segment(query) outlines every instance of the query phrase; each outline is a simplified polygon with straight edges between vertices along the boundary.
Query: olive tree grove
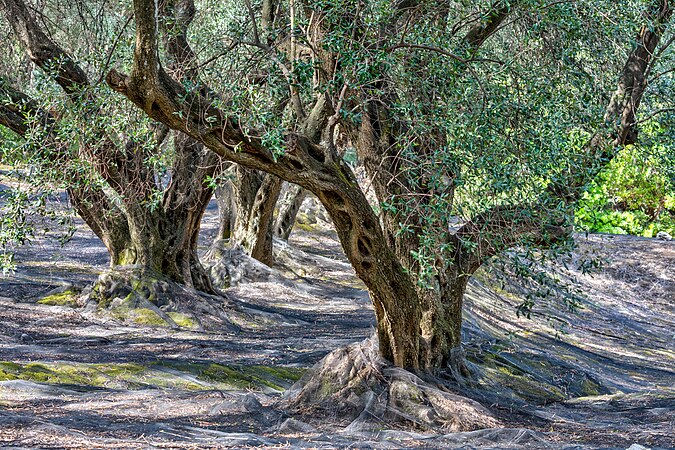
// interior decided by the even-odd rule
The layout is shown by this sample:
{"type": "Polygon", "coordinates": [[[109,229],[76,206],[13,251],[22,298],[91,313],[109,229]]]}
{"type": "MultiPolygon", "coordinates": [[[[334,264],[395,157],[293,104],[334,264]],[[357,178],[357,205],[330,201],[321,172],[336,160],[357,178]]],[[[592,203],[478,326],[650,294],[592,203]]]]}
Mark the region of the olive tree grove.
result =
{"type": "MultiPolygon", "coordinates": [[[[627,13],[611,3],[550,4],[537,2],[498,2],[473,11],[454,5],[399,2],[321,2],[289,5],[263,4],[262,11],[279,10],[285,15],[275,22],[282,32],[261,31],[260,23],[270,20],[245,1],[237,43],[257,49],[285,75],[294,118],[317,117],[318,134],[296,126],[270,130],[256,129],[197,91],[188,90],[163,69],[160,46],[159,11],[153,1],[135,0],[136,41],[133,66],[128,74],[113,70],[107,76],[108,83],[154,119],[197,140],[227,160],[277,176],[314,192],[328,211],[349,260],[369,290],[376,311],[380,352],[397,366],[429,370],[449,364],[460,366],[462,300],[468,279],[488,258],[517,245],[550,246],[567,238],[571,230],[570,209],[590,178],[611,158],[618,147],[636,140],[636,112],[646,87],[646,75],[672,12],[668,1],[657,1],[634,13],[641,23],[637,37],[622,36],[621,46],[603,33],[603,16],[627,13]],[[337,125],[349,131],[378,197],[377,212],[368,202],[353,173],[338,154],[333,141],[337,125]],[[620,82],[612,95],[606,75],[620,82]],[[570,142],[573,134],[586,137],[580,146],[570,142]],[[597,90],[611,98],[605,109],[597,90]],[[589,40],[587,32],[600,33],[589,40]]],[[[192,8],[191,0],[175,1],[175,8],[192,8]]]]}
{"type": "MultiPolygon", "coordinates": [[[[329,0],[247,1],[212,5],[191,0],[133,0],[134,43],[106,74],[108,85],[153,120],[155,129],[177,131],[175,151],[214,161],[202,148],[238,166],[239,178],[254,177],[256,187],[248,202],[266,203],[253,228],[271,227],[271,212],[283,179],[315,194],[330,215],[347,258],[368,289],[374,306],[381,354],[397,366],[428,371],[451,366],[456,374],[465,373],[461,346],[462,300],[470,278],[486,261],[510,248],[555,248],[566,244],[573,230],[573,209],[590,180],[611,160],[621,146],[638,142],[639,109],[649,115],[664,107],[656,92],[669,86],[670,39],[664,39],[673,10],[668,0],[551,2],[539,0],[454,1],[438,2],[329,0]],[[346,136],[367,174],[378,203],[371,204],[336,144],[336,136],[346,136]],[[657,88],[650,91],[649,77],[660,70],[657,88]]],[[[116,168],[99,172],[110,187],[125,186],[121,193],[130,241],[167,246],[173,237],[158,234],[140,200],[155,183],[153,176],[135,170],[133,141],[123,146],[101,129],[95,136],[97,147],[90,157],[93,166],[116,168]]],[[[37,31],[19,0],[1,0],[7,19],[32,59],[54,77],[70,97],[88,95],[86,77],[74,61],[51,40],[37,31]]],[[[212,165],[185,159],[185,166],[199,165],[202,171],[186,171],[180,187],[200,185],[212,165]]]]}

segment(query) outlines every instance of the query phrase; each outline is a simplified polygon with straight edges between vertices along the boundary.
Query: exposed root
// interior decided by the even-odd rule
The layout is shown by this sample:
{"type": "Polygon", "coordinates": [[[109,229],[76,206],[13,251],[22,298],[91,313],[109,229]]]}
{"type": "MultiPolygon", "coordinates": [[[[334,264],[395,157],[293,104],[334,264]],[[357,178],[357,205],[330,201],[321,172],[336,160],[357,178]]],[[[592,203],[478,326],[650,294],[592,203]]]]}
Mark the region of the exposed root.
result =
{"type": "Polygon", "coordinates": [[[364,431],[380,429],[384,426],[412,426],[424,431],[448,432],[467,431],[500,426],[499,422],[490,411],[475,401],[449,392],[442,385],[434,385],[405,370],[393,367],[379,355],[376,337],[365,341],[331,352],[286,393],[282,402],[286,408],[298,414],[338,418],[351,420],[346,429],[350,431],[364,431]]]}
{"type": "Polygon", "coordinates": [[[122,266],[101,274],[92,287],[85,290],[76,303],[91,311],[106,312],[114,318],[129,323],[146,326],[154,326],[214,332],[236,332],[243,328],[259,328],[263,326],[298,325],[298,320],[286,316],[273,308],[264,308],[241,301],[231,299],[221,291],[221,295],[210,295],[176,283],[155,274],[149,273],[136,266],[122,266]]]}
{"type": "Polygon", "coordinates": [[[231,322],[230,315],[235,305],[224,297],[206,294],[168,280],[156,274],[151,274],[136,266],[123,266],[101,274],[96,282],[80,296],[78,303],[92,310],[107,311],[116,319],[151,326],[166,326],[177,329],[183,328],[212,331],[235,331],[239,328],[231,322]]]}
{"type": "Polygon", "coordinates": [[[285,282],[284,278],[275,270],[247,255],[240,246],[230,247],[228,241],[223,239],[214,242],[204,258],[205,264],[212,281],[214,287],[221,290],[241,284],[252,282],[285,282]]]}

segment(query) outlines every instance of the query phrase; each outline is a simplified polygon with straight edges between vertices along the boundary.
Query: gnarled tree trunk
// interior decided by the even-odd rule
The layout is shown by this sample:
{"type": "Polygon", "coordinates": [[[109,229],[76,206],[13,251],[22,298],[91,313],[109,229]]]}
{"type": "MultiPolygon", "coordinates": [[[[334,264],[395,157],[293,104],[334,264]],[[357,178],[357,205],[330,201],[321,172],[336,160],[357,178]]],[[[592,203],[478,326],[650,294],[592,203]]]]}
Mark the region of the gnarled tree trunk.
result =
{"type": "Polygon", "coordinates": [[[301,206],[307,195],[306,189],[294,184],[289,184],[283,193],[278,203],[278,212],[274,227],[274,235],[283,240],[288,241],[301,206]]]}
{"type": "Polygon", "coordinates": [[[237,180],[235,187],[236,208],[237,212],[235,224],[231,240],[236,245],[240,245],[248,255],[265,264],[271,266],[273,262],[273,221],[274,209],[281,191],[282,180],[276,176],[240,166],[236,166],[237,180]]]}

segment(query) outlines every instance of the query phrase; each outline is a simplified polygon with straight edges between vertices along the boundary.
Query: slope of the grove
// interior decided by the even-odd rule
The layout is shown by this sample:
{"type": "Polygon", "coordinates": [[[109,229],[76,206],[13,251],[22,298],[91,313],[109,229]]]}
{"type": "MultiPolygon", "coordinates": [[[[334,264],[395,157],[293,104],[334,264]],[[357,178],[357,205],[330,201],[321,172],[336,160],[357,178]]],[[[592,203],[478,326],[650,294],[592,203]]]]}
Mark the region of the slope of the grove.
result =
{"type": "MultiPolygon", "coordinates": [[[[443,398],[474,399],[494,415],[495,428],[453,433],[451,424],[428,425],[419,412],[399,403],[378,404],[378,391],[354,418],[342,415],[340,408],[302,409],[290,407],[283,392],[299,392],[310,368],[332,351],[349,345],[367,354],[373,347],[374,315],[367,295],[344,258],[331,227],[314,218],[295,230],[288,245],[276,242],[277,265],[271,270],[244,260],[229,275],[235,285],[227,290],[228,300],[240,311],[231,318],[236,327],[218,332],[162,326],[139,314],[123,322],[109,313],[76,306],[77,293],[91,284],[107,265],[106,251],[97,239],[80,224],[72,240],[62,246],[48,235],[17,251],[18,271],[0,280],[0,445],[4,448],[432,448],[673,448],[675,423],[675,241],[608,235],[578,235],[576,254],[558,261],[529,267],[544,273],[579,304],[573,312],[554,290],[534,305],[529,318],[515,311],[540,285],[519,283],[496,264],[479,274],[468,289],[464,328],[467,357],[475,376],[460,384],[447,382],[443,398]],[[585,275],[578,268],[591,261],[600,267],[585,275]]],[[[203,251],[217,225],[217,212],[212,205],[204,218],[203,251]]]]}

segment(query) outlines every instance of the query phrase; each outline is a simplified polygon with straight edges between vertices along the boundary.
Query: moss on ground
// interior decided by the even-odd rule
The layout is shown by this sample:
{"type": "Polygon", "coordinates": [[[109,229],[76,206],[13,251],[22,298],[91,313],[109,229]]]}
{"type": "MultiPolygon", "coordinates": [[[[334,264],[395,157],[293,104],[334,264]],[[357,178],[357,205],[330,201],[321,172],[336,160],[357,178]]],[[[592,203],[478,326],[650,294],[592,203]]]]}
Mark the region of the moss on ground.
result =
{"type": "Polygon", "coordinates": [[[531,376],[511,367],[505,366],[499,366],[496,371],[490,371],[498,384],[509,387],[517,395],[525,400],[539,404],[545,404],[559,401],[563,401],[568,398],[562,390],[557,387],[545,382],[537,380],[531,376]]]}
{"type": "Polygon", "coordinates": [[[24,380],[42,383],[77,385],[96,387],[137,389],[150,387],[192,390],[240,390],[245,389],[282,391],[300,378],[305,369],[281,367],[259,366],[229,366],[213,363],[200,363],[159,361],[148,365],[127,363],[91,364],[56,363],[33,363],[21,364],[2,360],[0,364],[0,381],[13,380],[24,380]]]}
{"type": "Polygon", "coordinates": [[[214,363],[196,363],[174,362],[170,363],[162,362],[162,364],[177,370],[188,372],[193,374],[200,380],[219,385],[230,386],[234,389],[250,389],[261,388],[265,390],[283,391],[301,377],[306,369],[284,367],[264,366],[257,365],[251,366],[230,366],[214,363]]]}
{"type": "Polygon", "coordinates": [[[131,309],[128,313],[128,317],[134,322],[140,325],[157,326],[170,326],[164,318],[163,318],[156,312],[151,309],[147,308],[137,308],[135,309],[131,309]]]}
{"type": "Polygon", "coordinates": [[[37,303],[46,305],[61,306],[76,307],[77,293],[70,290],[46,296],[40,299],[37,303]]]}
{"type": "Polygon", "coordinates": [[[143,370],[142,366],[134,364],[116,364],[112,365],[96,364],[73,364],[51,363],[47,364],[35,363],[30,363],[23,365],[11,362],[0,362],[0,381],[11,380],[15,379],[54,384],[68,384],[101,387],[107,386],[109,382],[116,379],[121,380],[127,376],[139,373],[143,370]]]}
{"type": "Polygon", "coordinates": [[[167,315],[179,326],[184,328],[195,329],[199,327],[199,325],[190,315],[178,312],[168,312],[167,315]]]}
{"type": "Polygon", "coordinates": [[[582,393],[586,396],[596,396],[601,395],[601,386],[593,380],[587,378],[583,380],[581,387],[582,393]]]}

